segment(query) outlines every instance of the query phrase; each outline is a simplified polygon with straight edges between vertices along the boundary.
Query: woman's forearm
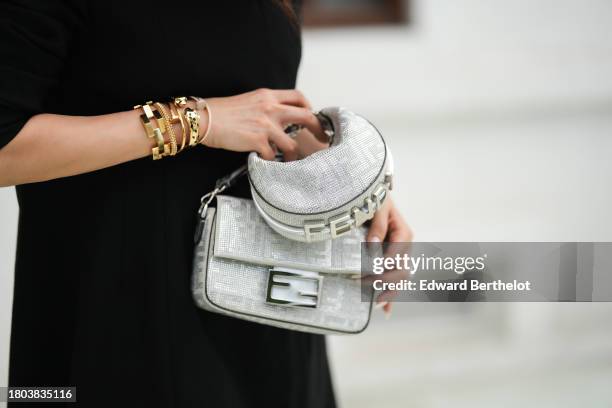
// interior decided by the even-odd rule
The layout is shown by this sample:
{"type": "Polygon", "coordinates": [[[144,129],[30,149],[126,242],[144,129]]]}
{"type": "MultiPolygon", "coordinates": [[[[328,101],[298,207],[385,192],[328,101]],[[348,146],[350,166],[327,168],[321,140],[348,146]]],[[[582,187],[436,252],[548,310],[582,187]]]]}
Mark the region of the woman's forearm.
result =
{"type": "MultiPolygon", "coordinates": [[[[154,142],[148,138],[139,118],[140,110],[88,117],[82,117],[47,114],[33,116],[10,143],[0,150],[0,186],[5,186],[44,181],[93,171],[151,155],[154,142]]],[[[243,152],[256,151],[265,159],[272,160],[275,155],[273,146],[283,152],[286,160],[294,160],[300,156],[300,145],[304,146],[307,153],[320,149],[322,145],[313,138],[322,138],[323,132],[317,118],[312,113],[308,102],[301,93],[295,90],[280,90],[260,89],[234,96],[208,99],[206,109],[209,113],[200,112],[199,133],[203,137],[199,141],[207,147],[243,152]],[[290,124],[302,125],[308,129],[297,141],[291,139],[283,130],[290,124]],[[308,138],[313,139],[306,144],[308,138]]],[[[176,135],[183,134],[179,123],[173,126],[176,135]]],[[[191,101],[186,104],[192,109],[199,109],[195,102],[191,101]]]]}
{"type": "Polygon", "coordinates": [[[128,111],[98,116],[85,117],[44,114],[33,116],[11,142],[0,150],[0,186],[5,186],[36,182],[85,173],[150,155],[152,143],[146,136],[139,119],[139,111],[128,111]]]}

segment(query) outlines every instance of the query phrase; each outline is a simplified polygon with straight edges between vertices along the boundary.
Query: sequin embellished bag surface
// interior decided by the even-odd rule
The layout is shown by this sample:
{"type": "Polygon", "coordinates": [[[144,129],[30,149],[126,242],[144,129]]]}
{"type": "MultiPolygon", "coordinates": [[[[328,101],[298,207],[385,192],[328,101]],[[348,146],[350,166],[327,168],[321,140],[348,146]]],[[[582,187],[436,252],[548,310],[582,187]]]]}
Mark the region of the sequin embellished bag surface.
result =
{"type": "Polygon", "coordinates": [[[364,118],[344,108],[333,107],[323,109],[317,114],[330,139],[330,147],[300,160],[288,162],[266,161],[254,153],[249,155],[248,171],[253,199],[262,216],[275,231],[289,239],[308,242],[332,239],[358,227],[371,218],[382,204],[392,186],[393,162],[390,151],[382,136],[374,126],[364,118]]]}
{"type": "Polygon", "coordinates": [[[363,288],[359,280],[361,268],[361,246],[367,231],[362,224],[373,217],[384,201],[391,186],[392,169],[390,153],[380,133],[363,118],[343,108],[327,108],[317,114],[330,139],[330,148],[295,162],[266,162],[251,153],[248,164],[217,182],[216,188],[202,198],[196,231],[192,284],[192,292],[197,305],[205,310],[259,323],[294,330],[324,334],[354,334],[364,331],[370,320],[373,292],[363,288]],[[254,201],[221,194],[239,178],[248,173],[254,201]],[[210,206],[216,199],[216,208],[210,206]]]}

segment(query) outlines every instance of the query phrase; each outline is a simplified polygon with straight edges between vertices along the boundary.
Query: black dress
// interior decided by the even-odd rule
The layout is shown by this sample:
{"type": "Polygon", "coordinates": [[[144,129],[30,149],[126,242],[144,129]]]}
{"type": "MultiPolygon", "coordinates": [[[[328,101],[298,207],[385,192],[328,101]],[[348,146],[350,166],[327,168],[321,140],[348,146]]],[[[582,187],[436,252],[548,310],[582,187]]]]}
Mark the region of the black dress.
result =
{"type": "MultiPolygon", "coordinates": [[[[201,195],[211,189],[215,180],[245,162],[244,154],[198,147],[178,156],[154,162],[149,157],[83,175],[16,187],[20,210],[10,356],[10,386],[76,386],[80,406],[181,407],[329,407],[335,405],[323,337],[267,327],[200,311],[189,294],[195,213],[201,195]]],[[[173,95],[229,96],[260,88],[293,88],[301,55],[300,35],[297,28],[273,0],[255,0],[170,2],[158,0],[117,2],[109,0],[87,1],[7,0],[0,2],[0,148],[9,142],[32,115],[41,112],[75,115],[96,115],[132,109],[132,105],[173,95]]],[[[245,184],[231,192],[236,195],[248,194],[245,184]]]]}

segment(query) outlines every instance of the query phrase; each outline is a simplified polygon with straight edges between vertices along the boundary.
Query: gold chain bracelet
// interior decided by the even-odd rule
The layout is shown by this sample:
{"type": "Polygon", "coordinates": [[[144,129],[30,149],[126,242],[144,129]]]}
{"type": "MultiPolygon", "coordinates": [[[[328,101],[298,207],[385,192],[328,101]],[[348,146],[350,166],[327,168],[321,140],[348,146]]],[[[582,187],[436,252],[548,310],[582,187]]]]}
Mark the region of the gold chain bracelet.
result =
{"type": "Polygon", "coordinates": [[[169,106],[171,119],[173,123],[180,123],[182,136],[181,145],[178,152],[182,152],[186,146],[187,134],[187,130],[184,122],[183,117],[176,104],[170,102],[169,106]]]}
{"type": "Polygon", "coordinates": [[[164,107],[161,103],[157,102],[156,101],[155,105],[160,113],[161,113],[162,119],[165,123],[166,128],[168,132],[170,141],[170,151],[169,156],[173,156],[177,154],[177,144],[176,137],[174,132],[173,125],[164,107]]]}

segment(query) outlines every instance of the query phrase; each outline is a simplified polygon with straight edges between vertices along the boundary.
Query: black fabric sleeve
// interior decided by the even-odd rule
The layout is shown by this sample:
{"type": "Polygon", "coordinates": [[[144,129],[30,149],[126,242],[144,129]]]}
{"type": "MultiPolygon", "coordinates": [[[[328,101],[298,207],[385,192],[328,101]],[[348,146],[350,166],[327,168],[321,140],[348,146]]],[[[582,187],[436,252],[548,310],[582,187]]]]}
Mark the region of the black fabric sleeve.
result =
{"type": "Polygon", "coordinates": [[[0,0],[0,149],[12,140],[31,116],[44,111],[45,99],[59,83],[60,76],[78,27],[82,24],[83,11],[70,1],[56,0],[0,0]]]}

